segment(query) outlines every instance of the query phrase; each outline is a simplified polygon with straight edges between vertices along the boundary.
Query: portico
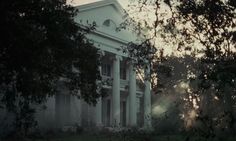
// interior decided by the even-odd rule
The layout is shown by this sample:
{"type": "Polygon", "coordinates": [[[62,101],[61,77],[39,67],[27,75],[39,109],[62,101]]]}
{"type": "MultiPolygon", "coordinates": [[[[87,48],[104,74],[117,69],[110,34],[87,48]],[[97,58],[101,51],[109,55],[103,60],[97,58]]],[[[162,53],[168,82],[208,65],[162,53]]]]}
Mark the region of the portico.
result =
{"type": "Polygon", "coordinates": [[[95,108],[96,110],[96,126],[107,126],[118,127],[122,126],[129,127],[136,127],[141,125],[138,125],[138,119],[142,119],[139,123],[142,123],[142,126],[149,127],[151,119],[147,119],[148,115],[150,116],[151,109],[150,88],[150,83],[146,82],[139,85],[144,85],[144,89],[137,86],[137,79],[138,79],[134,65],[132,61],[128,60],[126,56],[122,56],[118,54],[114,54],[106,51],[101,51],[103,52],[102,59],[102,64],[100,68],[103,81],[108,82],[102,86],[106,89],[108,96],[98,99],[98,102],[95,108]],[[139,112],[145,113],[142,115],[137,113],[139,112]],[[142,100],[143,105],[140,104],[142,100]],[[138,118],[138,116],[143,116],[138,118]],[[143,92],[145,89],[145,93],[143,92]],[[146,97],[143,95],[147,95],[146,97]]]}
{"type": "MultiPolygon", "coordinates": [[[[103,85],[107,93],[107,96],[98,99],[98,103],[95,107],[95,121],[97,126],[110,126],[115,127],[126,126],[133,127],[138,126],[147,128],[151,127],[151,90],[150,81],[144,78],[141,80],[136,74],[136,69],[132,61],[132,59],[128,59],[128,54],[123,52],[122,47],[125,47],[131,41],[135,41],[138,37],[129,30],[124,30],[118,31],[117,28],[122,21],[125,14],[121,5],[115,0],[107,0],[79,6],[80,14],[79,19],[75,18],[75,21],[86,26],[89,23],[95,22],[98,27],[87,36],[102,53],[102,57],[101,64],[100,68],[103,82],[108,82],[103,85]]],[[[145,71],[145,75],[149,75],[150,69],[145,71]]]]}

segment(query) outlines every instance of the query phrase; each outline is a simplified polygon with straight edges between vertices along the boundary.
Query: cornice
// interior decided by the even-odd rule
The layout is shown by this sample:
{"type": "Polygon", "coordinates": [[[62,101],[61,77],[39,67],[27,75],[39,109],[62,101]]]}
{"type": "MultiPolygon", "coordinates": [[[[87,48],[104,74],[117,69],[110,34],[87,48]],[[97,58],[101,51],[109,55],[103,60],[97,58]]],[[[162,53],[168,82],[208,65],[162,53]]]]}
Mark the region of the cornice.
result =
{"type": "Polygon", "coordinates": [[[110,5],[114,6],[114,7],[120,14],[124,16],[126,14],[124,9],[123,8],[117,0],[113,0],[107,1],[108,0],[104,0],[100,1],[87,4],[76,6],[74,7],[77,8],[80,12],[89,10],[94,9],[101,7],[108,6],[106,5],[110,5]]]}

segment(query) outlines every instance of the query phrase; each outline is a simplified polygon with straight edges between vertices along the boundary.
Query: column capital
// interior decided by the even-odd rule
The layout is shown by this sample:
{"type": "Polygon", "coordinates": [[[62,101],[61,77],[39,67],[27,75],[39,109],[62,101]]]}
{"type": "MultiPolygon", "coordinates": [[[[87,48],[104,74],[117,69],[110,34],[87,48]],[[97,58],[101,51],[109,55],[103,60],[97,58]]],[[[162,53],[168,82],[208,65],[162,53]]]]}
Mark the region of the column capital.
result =
{"type": "Polygon", "coordinates": [[[136,73],[136,68],[137,70],[136,66],[135,66],[133,61],[131,59],[129,62],[128,60],[126,64],[128,67],[129,73],[132,73],[130,72],[135,73],[136,73]]]}
{"type": "Polygon", "coordinates": [[[122,61],[123,59],[123,57],[119,55],[115,54],[113,58],[114,60],[118,60],[122,61]]]}
{"type": "Polygon", "coordinates": [[[151,76],[151,74],[150,65],[148,64],[144,66],[146,67],[144,69],[145,79],[148,80],[149,80],[151,76]]]}
{"type": "Polygon", "coordinates": [[[105,51],[101,50],[98,50],[97,54],[101,56],[101,57],[104,56],[105,56],[105,51]]]}

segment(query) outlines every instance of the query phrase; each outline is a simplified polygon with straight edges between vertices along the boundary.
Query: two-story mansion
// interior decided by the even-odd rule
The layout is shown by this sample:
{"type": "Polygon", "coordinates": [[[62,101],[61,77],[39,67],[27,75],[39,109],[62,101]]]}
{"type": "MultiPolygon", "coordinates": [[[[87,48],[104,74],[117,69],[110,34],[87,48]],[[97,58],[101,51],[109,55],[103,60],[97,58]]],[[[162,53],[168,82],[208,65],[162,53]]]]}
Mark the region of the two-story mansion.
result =
{"type": "Polygon", "coordinates": [[[115,0],[106,0],[78,6],[79,14],[75,17],[75,21],[84,26],[96,22],[96,30],[92,31],[88,36],[97,48],[99,48],[102,56],[101,74],[103,80],[107,80],[107,83],[103,86],[109,96],[99,98],[96,106],[91,106],[87,104],[82,100],[72,96],[68,92],[63,86],[59,86],[60,92],[54,97],[49,99],[44,110],[41,110],[37,115],[40,127],[44,127],[53,126],[60,127],[77,124],[83,126],[116,126],[127,127],[131,126],[144,127],[151,127],[151,101],[150,82],[146,80],[140,81],[139,80],[132,64],[127,58],[127,54],[123,53],[121,46],[125,47],[129,41],[136,41],[136,36],[128,30],[122,30],[118,31],[117,28],[121,22],[123,22],[124,11],[119,3],[115,0]]]}

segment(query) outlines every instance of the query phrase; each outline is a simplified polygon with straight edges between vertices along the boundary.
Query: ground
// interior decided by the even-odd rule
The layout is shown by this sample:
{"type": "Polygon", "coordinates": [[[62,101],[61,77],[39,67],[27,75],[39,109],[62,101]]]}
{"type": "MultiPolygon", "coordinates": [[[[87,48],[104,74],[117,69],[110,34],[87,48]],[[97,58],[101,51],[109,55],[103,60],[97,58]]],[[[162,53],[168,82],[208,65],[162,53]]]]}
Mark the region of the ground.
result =
{"type": "MultiPolygon", "coordinates": [[[[137,137],[133,137],[118,135],[111,136],[97,135],[89,135],[83,134],[85,135],[73,135],[61,137],[57,137],[45,139],[48,141],[224,141],[234,141],[236,140],[235,136],[233,139],[233,137],[226,139],[219,139],[221,138],[215,139],[207,139],[196,137],[189,139],[188,140],[185,136],[179,135],[163,135],[149,136],[137,137]]],[[[35,140],[38,141],[45,141],[43,140],[35,140]]]]}
{"type": "Polygon", "coordinates": [[[184,132],[186,133],[172,134],[159,134],[154,131],[155,132],[146,132],[134,129],[131,130],[111,132],[107,130],[94,131],[94,130],[85,131],[81,129],[80,131],[75,133],[58,131],[57,132],[53,131],[47,131],[43,133],[38,131],[30,135],[26,138],[22,138],[11,136],[6,139],[1,139],[0,137],[0,141],[236,141],[236,135],[217,135],[217,137],[212,138],[200,137],[195,134],[197,133],[190,133],[184,132]]]}
{"type": "MultiPolygon", "coordinates": [[[[131,131],[125,132],[110,133],[106,132],[96,132],[90,133],[92,132],[87,133],[83,132],[84,133],[65,133],[59,132],[61,133],[49,133],[45,135],[41,136],[32,136],[32,137],[25,140],[26,141],[234,141],[236,140],[236,136],[231,136],[225,137],[227,136],[222,137],[212,138],[207,138],[195,136],[193,136],[189,134],[180,134],[164,135],[152,133],[143,133],[145,132],[140,133],[131,131]]],[[[8,139],[2,141],[12,141],[16,140],[18,141],[22,139],[8,139]]]]}

